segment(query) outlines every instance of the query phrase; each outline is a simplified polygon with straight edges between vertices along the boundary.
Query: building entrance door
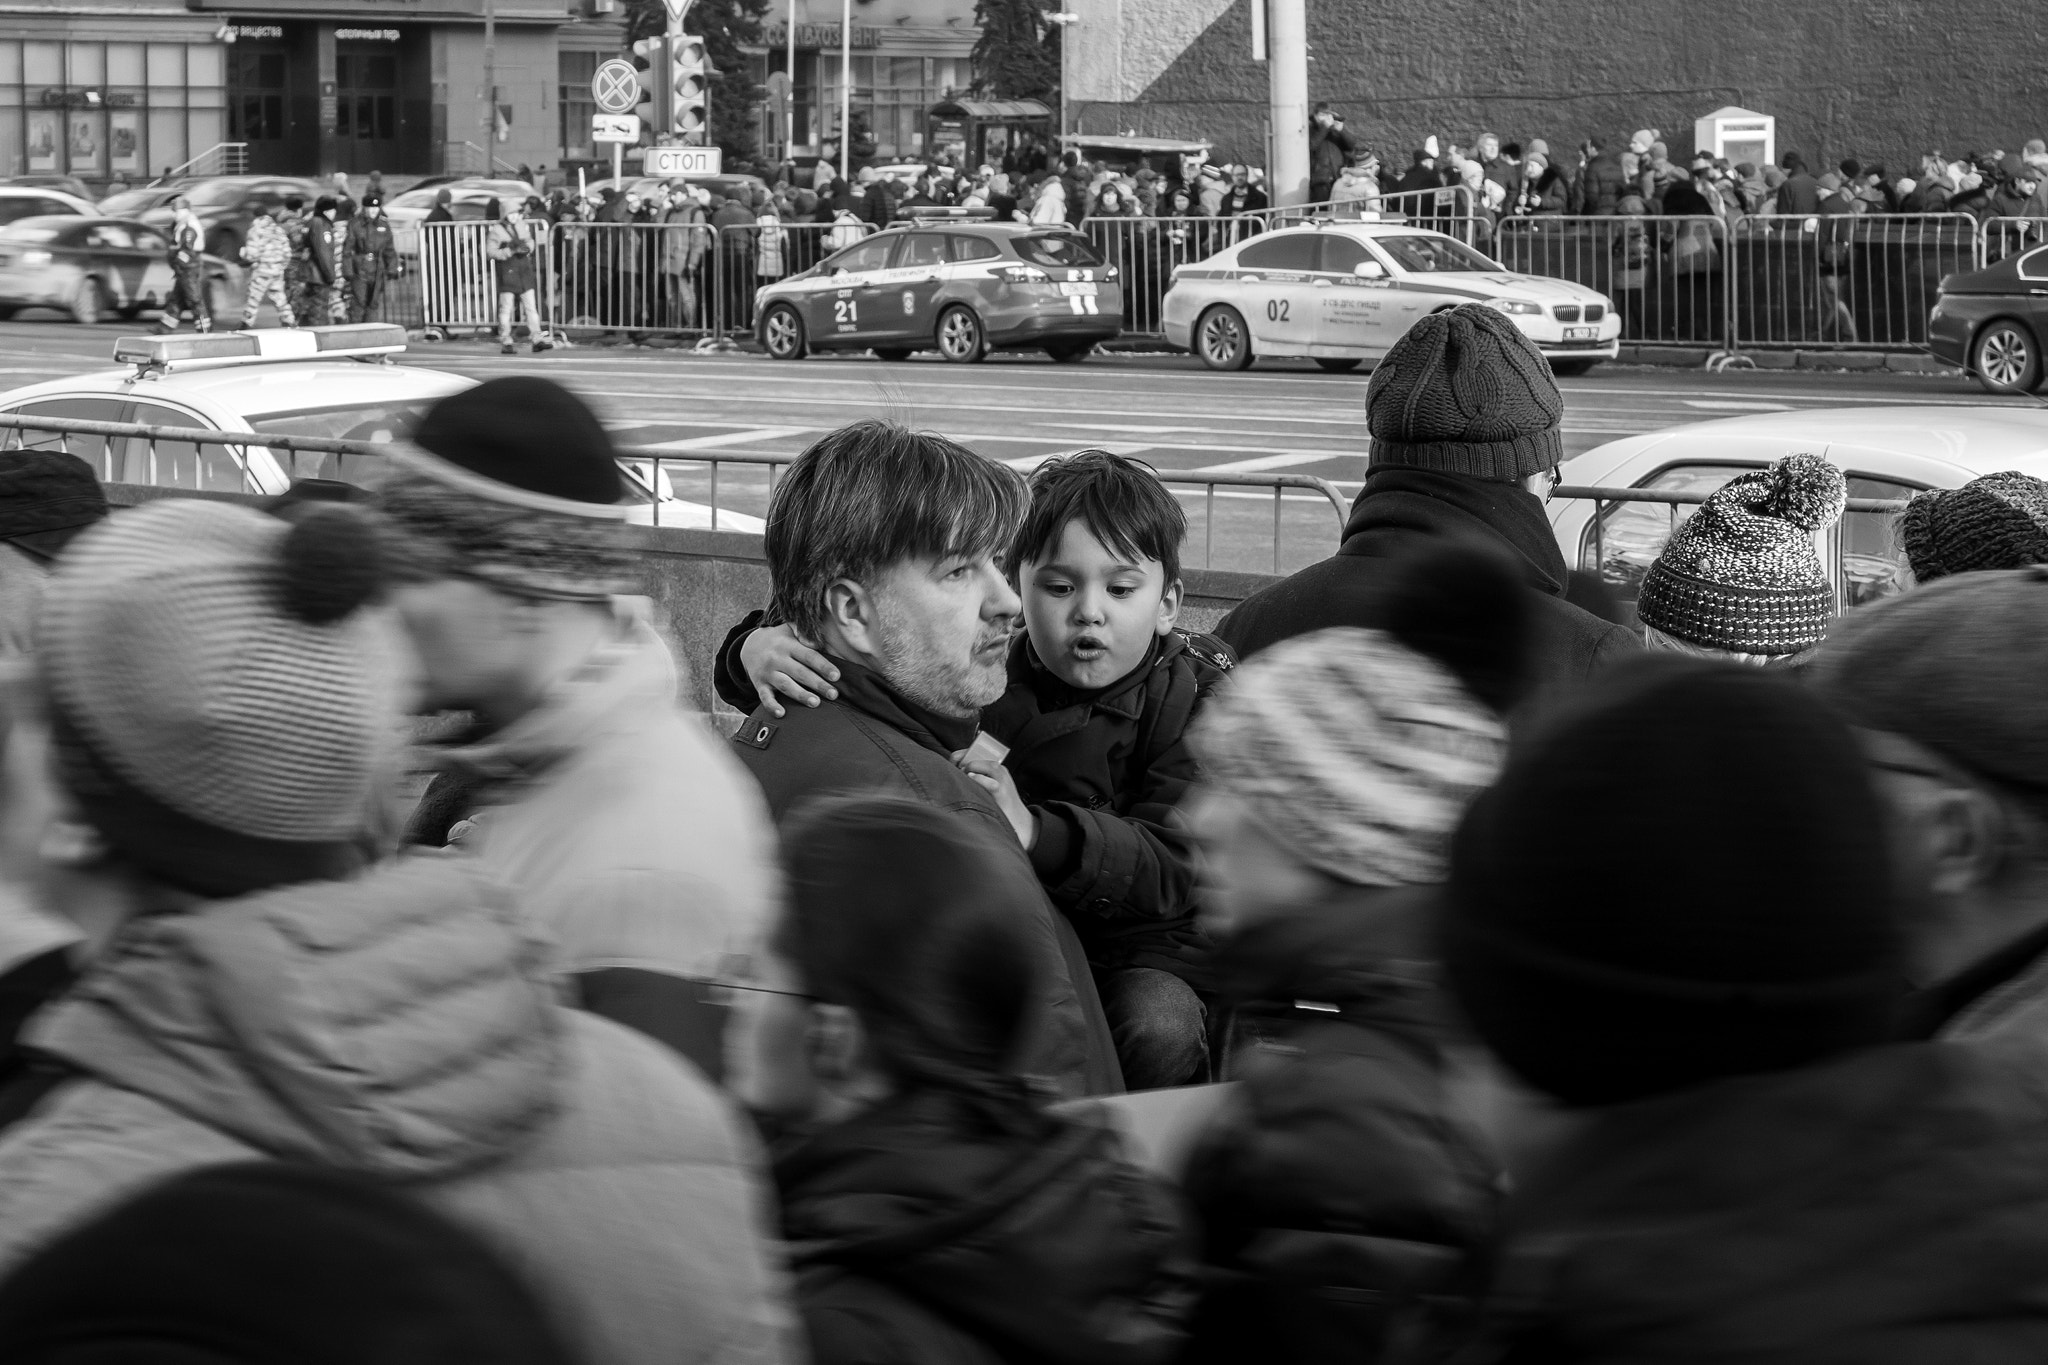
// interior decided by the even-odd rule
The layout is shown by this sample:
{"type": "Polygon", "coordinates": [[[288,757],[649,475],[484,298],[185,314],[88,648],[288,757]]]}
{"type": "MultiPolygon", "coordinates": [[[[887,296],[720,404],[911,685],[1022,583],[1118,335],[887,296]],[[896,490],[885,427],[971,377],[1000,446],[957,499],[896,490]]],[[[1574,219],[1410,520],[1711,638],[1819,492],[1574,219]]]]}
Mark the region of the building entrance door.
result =
{"type": "MultiPolygon", "coordinates": [[[[247,170],[259,174],[295,173],[305,168],[294,165],[293,147],[288,131],[290,65],[286,46],[282,43],[240,41],[227,48],[228,68],[228,140],[247,144],[247,170]]],[[[195,146],[190,149],[195,155],[207,149],[195,146]]]]}
{"type": "Polygon", "coordinates": [[[358,175],[374,170],[393,171],[399,167],[399,62],[396,44],[336,44],[336,136],[337,169],[358,175]]]}

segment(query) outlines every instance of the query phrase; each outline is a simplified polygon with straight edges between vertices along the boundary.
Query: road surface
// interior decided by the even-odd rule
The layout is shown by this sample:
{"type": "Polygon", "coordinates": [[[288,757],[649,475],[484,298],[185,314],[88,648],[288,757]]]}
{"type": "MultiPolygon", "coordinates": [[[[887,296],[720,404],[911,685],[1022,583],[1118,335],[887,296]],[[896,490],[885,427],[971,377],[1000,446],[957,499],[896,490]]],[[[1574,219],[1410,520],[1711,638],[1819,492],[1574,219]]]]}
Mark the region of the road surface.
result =
{"type": "MultiPolygon", "coordinates": [[[[952,366],[927,356],[894,363],[859,355],[780,363],[753,355],[592,346],[504,358],[492,346],[469,341],[416,345],[404,360],[479,377],[546,373],[588,397],[623,445],[662,451],[677,494],[698,501],[711,500],[713,472],[692,454],[727,457],[798,452],[824,432],[856,419],[880,418],[941,432],[1023,470],[1052,454],[1093,445],[1135,456],[1162,470],[1281,472],[1329,479],[1346,499],[1357,490],[1366,464],[1365,375],[1328,375],[1306,362],[1264,362],[1246,373],[1214,374],[1186,355],[1105,355],[1062,366],[1037,355],[997,356],[978,366],[952,366]]],[[[1702,371],[1615,366],[1560,382],[1566,399],[1564,438],[1568,456],[1626,434],[1748,412],[1847,405],[1946,402],[2009,404],[2028,400],[1989,397],[1961,378],[1933,375],[1702,371]]],[[[1189,565],[1274,571],[1274,499],[1264,490],[1181,488],[1190,516],[1189,565]]],[[[134,325],[88,328],[31,318],[0,324],[0,389],[106,366],[114,338],[137,330],[134,325]]],[[[1324,556],[1335,543],[1339,518],[1324,497],[1289,489],[1281,508],[1278,568],[1286,572],[1324,556]]],[[[716,472],[718,506],[759,516],[766,509],[766,469],[727,463],[716,472]]]]}

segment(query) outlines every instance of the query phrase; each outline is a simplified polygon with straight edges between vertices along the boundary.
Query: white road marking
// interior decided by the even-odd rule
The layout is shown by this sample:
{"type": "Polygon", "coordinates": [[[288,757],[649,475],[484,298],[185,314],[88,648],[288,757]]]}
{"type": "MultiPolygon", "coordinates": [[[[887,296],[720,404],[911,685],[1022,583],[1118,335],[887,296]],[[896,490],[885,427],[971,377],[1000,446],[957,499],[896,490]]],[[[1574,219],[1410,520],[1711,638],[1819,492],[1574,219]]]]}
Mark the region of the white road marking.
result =
{"type": "Polygon", "coordinates": [[[1681,399],[1687,407],[1709,410],[1747,411],[1794,411],[1793,405],[1774,402],[1746,400],[1700,399],[1681,399]]]}

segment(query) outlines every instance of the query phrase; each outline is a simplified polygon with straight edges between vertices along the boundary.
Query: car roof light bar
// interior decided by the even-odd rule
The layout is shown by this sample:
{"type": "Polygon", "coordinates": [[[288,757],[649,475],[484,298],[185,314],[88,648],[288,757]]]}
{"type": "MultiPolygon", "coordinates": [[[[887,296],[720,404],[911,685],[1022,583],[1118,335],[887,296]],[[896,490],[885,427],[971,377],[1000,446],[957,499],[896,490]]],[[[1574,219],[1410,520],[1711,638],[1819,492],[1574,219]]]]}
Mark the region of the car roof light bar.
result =
{"type": "Polygon", "coordinates": [[[205,334],[125,337],[116,341],[113,360],[150,371],[315,358],[340,358],[390,355],[406,350],[406,330],[395,324],[365,323],[301,328],[280,328],[205,334]]]}

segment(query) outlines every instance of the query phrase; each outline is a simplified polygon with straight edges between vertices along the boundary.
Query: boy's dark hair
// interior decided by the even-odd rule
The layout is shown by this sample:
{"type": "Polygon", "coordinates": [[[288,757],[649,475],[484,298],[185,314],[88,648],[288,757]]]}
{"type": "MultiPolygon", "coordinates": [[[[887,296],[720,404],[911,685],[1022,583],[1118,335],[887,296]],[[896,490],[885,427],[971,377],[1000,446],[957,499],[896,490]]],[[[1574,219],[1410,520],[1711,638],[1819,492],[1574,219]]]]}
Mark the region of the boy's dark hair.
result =
{"type": "Polygon", "coordinates": [[[1029,478],[1030,506],[1011,549],[1009,567],[1014,580],[1027,562],[1041,562],[1054,551],[1068,523],[1078,518],[1109,550],[1135,560],[1150,559],[1160,561],[1168,585],[1180,579],[1180,547],[1187,534],[1186,516],[1178,501],[1145,464],[1098,448],[1044,461],[1029,478]]]}
{"type": "Polygon", "coordinates": [[[845,426],[819,439],[792,464],[771,497],[764,540],[777,612],[803,637],[817,642],[826,622],[825,591],[841,578],[866,583],[881,570],[905,559],[1000,553],[1009,543],[1026,508],[1020,475],[937,434],[915,433],[889,423],[871,420],[845,426]]]}

